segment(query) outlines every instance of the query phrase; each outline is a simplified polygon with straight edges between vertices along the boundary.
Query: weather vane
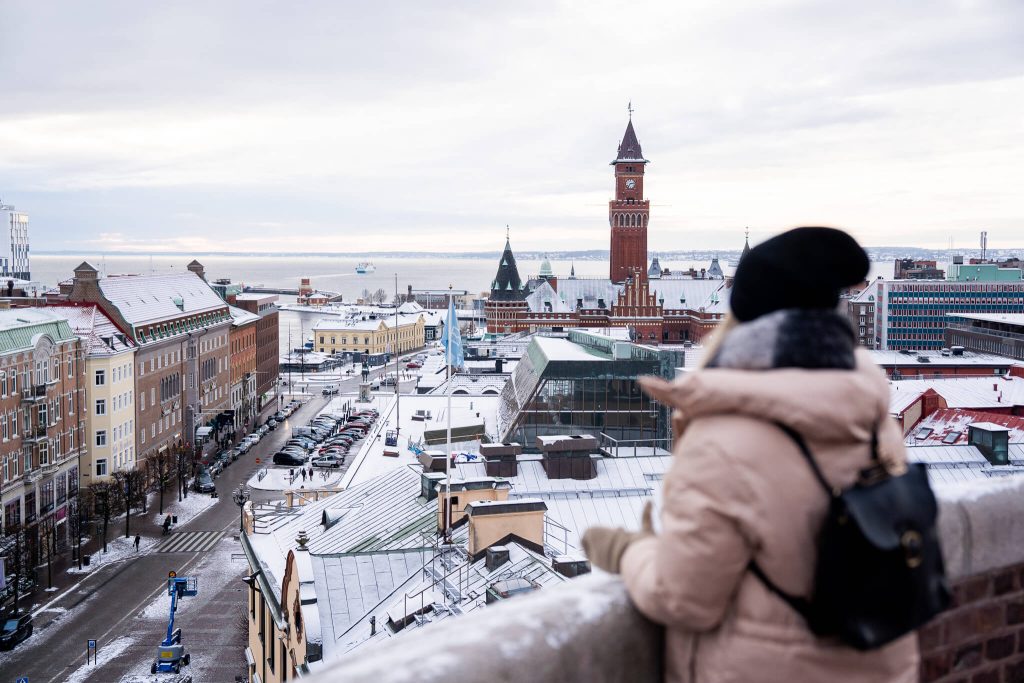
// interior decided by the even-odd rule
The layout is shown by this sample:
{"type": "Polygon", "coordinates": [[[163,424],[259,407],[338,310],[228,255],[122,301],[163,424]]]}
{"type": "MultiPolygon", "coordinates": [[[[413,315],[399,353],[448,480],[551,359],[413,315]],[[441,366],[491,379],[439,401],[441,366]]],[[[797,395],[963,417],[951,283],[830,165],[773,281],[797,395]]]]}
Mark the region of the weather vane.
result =
{"type": "Polygon", "coordinates": [[[627,110],[629,115],[629,119],[631,120],[631,116],[634,110],[633,106],[632,108],[631,100],[630,99],[627,106],[627,110]]]}
{"type": "Polygon", "coordinates": [[[510,233],[509,226],[507,223],[506,228],[506,239],[508,240],[510,236],[510,233]]]}

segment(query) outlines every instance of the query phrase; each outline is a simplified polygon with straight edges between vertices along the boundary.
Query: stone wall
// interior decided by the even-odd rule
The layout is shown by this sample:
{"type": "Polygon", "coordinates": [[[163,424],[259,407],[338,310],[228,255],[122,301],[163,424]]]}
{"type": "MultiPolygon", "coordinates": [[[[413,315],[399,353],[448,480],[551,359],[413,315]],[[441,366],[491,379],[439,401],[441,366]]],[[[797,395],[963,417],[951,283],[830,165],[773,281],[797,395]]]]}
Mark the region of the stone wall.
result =
{"type": "MultiPolygon", "coordinates": [[[[324,662],[313,682],[360,680],[387,682],[445,683],[461,678],[523,683],[566,681],[654,683],[661,680],[661,634],[632,608],[621,581],[608,575],[590,575],[553,587],[364,648],[341,660],[324,662]]],[[[955,596],[954,606],[921,631],[921,683],[1015,683],[1024,680],[1024,522],[1019,521],[1024,511],[1024,477],[941,496],[940,529],[947,566],[955,596]]]]}

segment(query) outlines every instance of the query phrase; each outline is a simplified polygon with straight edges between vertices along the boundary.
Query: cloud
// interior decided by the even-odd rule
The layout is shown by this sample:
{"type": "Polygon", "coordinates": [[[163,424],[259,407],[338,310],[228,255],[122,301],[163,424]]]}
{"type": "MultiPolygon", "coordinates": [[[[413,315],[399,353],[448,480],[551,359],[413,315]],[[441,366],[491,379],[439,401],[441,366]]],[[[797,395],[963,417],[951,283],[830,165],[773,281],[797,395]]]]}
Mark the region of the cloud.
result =
{"type": "Polygon", "coordinates": [[[295,247],[295,234],[328,250],[402,248],[500,249],[505,223],[511,224],[522,249],[605,248],[608,241],[606,202],[613,190],[609,162],[625,124],[625,101],[634,100],[637,132],[649,159],[647,190],[653,202],[650,247],[660,249],[735,247],[748,224],[760,235],[808,220],[846,226],[868,243],[944,244],[990,226],[993,242],[1011,243],[1020,232],[1024,204],[1014,180],[1024,176],[1019,112],[1024,106],[1024,43],[1014,34],[1024,19],[1024,4],[1010,0],[823,3],[806,0],[763,2],[601,2],[590,3],[310,2],[287,7],[268,2],[146,4],[114,1],[56,7],[28,1],[5,4],[5,39],[0,45],[0,76],[5,84],[0,120],[0,182],[5,198],[31,214],[33,249],[91,248],[100,243],[147,251],[210,248],[278,251],[295,247]]]}

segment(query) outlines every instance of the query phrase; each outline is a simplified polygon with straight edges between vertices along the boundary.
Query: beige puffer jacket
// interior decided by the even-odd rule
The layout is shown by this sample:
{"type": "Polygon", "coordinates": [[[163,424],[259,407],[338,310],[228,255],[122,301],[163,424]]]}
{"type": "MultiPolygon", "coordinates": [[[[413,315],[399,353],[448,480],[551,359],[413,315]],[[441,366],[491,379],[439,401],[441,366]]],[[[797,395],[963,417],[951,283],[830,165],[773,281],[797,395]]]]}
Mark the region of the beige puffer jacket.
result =
{"type": "Polygon", "coordinates": [[[830,483],[845,488],[869,462],[871,426],[881,419],[880,453],[892,470],[903,468],[906,459],[898,427],[888,416],[889,393],[885,378],[864,352],[858,352],[855,371],[786,369],[759,371],[708,369],[674,381],[668,403],[677,409],[675,459],[664,481],[660,534],[632,543],[622,557],[621,574],[639,611],[666,627],[666,680],[693,683],[915,682],[918,678],[918,650],[913,633],[877,651],[861,652],[811,635],[801,617],[746,570],[752,558],[784,592],[809,596],[816,559],[815,536],[825,516],[828,499],[792,441],[772,421],[784,422],[803,435],[830,483]]]}

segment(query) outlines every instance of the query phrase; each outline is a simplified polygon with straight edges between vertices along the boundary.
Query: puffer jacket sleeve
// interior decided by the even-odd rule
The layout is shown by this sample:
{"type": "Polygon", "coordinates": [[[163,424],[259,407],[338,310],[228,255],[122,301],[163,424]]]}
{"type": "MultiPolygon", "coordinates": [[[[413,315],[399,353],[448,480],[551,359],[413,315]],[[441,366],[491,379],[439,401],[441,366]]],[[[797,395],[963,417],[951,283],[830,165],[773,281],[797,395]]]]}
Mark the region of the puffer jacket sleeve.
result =
{"type": "Polygon", "coordinates": [[[660,533],[640,540],[630,545],[621,559],[621,574],[631,598],[642,613],[655,622],[692,631],[706,631],[715,628],[722,620],[756,547],[756,539],[752,539],[751,516],[756,515],[754,496],[742,470],[710,442],[686,443],[693,440],[683,437],[664,483],[660,533]]]}

